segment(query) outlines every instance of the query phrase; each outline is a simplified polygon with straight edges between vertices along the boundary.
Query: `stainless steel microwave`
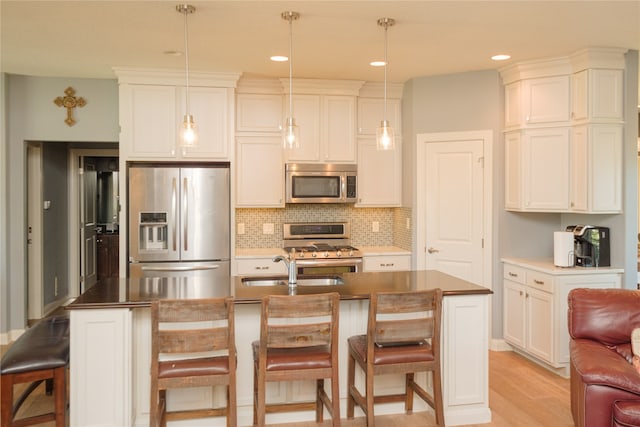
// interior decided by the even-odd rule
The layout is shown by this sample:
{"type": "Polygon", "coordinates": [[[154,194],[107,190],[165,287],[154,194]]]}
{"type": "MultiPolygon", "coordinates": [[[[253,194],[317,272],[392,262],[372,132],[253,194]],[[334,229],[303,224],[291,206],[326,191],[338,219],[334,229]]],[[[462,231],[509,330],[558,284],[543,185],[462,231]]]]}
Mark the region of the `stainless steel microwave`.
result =
{"type": "Polygon", "coordinates": [[[320,163],[314,164],[289,163],[285,165],[286,203],[355,203],[357,196],[357,166],[353,164],[320,163]]]}

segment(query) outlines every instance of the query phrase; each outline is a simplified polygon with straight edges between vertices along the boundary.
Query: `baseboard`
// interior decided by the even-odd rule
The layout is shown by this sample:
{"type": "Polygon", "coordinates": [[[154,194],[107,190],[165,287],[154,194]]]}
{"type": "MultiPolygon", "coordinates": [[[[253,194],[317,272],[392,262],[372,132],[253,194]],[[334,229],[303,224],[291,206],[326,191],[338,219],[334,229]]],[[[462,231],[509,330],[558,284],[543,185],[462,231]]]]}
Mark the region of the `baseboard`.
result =
{"type": "Polygon", "coordinates": [[[489,349],[493,351],[513,351],[513,348],[503,339],[491,339],[489,349]]]}

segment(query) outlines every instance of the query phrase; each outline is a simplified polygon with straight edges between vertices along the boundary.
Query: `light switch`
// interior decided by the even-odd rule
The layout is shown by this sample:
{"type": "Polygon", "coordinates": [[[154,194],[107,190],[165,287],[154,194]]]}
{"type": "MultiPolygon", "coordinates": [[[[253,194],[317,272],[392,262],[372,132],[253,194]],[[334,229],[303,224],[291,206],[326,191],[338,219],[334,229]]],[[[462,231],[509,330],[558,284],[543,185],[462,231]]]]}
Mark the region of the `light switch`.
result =
{"type": "Polygon", "coordinates": [[[406,220],[406,229],[409,230],[410,230],[411,226],[411,222],[409,217],[407,217],[406,220]]]}
{"type": "Polygon", "coordinates": [[[238,223],[237,226],[237,234],[240,235],[244,235],[245,233],[245,224],[243,223],[238,223]]]}
{"type": "Polygon", "coordinates": [[[379,222],[377,221],[373,221],[372,224],[372,231],[375,232],[379,232],[379,222]]]}

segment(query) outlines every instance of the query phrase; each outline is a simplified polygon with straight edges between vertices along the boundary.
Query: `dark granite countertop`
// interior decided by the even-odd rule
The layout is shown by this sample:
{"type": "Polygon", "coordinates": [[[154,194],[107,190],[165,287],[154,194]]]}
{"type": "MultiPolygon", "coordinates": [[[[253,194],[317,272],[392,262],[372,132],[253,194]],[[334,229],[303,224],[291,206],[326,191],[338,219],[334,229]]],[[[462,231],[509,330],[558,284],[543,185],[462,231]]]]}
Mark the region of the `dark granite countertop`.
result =
{"type": "MultiPolygon", "coordinates": [[[[237,303],[259,303],[263,296],[271,294],[287,295],[290,287],[281,285],[271,286],[245,286],[240,276],[233,276],[227,281],[215,283],[198,278],[153,278],[131,279],[109,279],[99,282],[69,304],[66,309],[132,308],[149,306],[153,300],[164,298],[188,299],[233,296],[237,303]]],[[[330,286],[297,286],[296,294],[307,294],[329,292],[338,292],[342,300],[368,299],[372,292],[381,291],[408,291],[441,288],[444,296],[493,293],[490,289],[454,277],[434,270],[420,271],[342,273],[345,284],[330,286]]],[[[277,276],[287,281],[286,276],[277,276]]]]}

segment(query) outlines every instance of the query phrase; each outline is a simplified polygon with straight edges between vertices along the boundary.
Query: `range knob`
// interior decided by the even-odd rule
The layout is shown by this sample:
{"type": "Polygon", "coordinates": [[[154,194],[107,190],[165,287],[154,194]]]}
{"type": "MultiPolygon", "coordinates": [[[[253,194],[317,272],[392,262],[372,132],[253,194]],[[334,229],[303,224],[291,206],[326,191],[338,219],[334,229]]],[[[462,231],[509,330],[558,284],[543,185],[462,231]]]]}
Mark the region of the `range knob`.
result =
{"type": "Polygon", "coordinates": [[[324,256],[326,258],[330,257],[329,256],[329,251],[325,251],[324,256]]]}
{"type": "Polygon", "coordinates": [[[349,256],[352,257],[353,257],[354,254],[353,249],[350,249],[349,252],[349,256]]]}
{"type": "Polygon", "coordinates": [[[336,252],[336,256],[339,257],[343,256],[342,255],[342,253],[340,249],[339,248],[336,252]]]}
{"type": "Polygon", "coordinates": [[[312,257],[315,257],[313,258],[317,257],[317,255],[316,251],[313,251],[312,253],[312,257]]]}

